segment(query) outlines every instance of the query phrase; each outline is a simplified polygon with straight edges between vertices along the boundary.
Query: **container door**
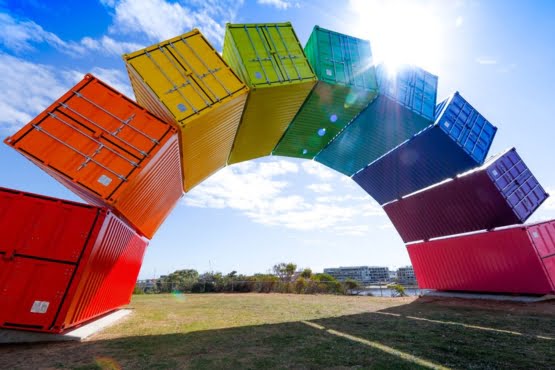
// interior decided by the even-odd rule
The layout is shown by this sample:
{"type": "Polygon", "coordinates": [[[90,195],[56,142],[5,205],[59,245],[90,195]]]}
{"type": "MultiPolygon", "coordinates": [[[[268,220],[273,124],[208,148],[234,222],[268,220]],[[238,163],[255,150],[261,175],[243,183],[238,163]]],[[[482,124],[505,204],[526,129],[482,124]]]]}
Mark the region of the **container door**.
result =
{"type": "Polygon", "coordinates": [[[537,250],[540,257],[543,258],[555,255],[555,220],[550,222],[544,223],[532,226],[528,228],[528,232],[537,250]]]}
{"type": "Polygon", "coordinates": [[[48,330],[52,324],[63,299],[74,270],[73,266],[65,264],[42,261],[33,259],[16,257],[12,260],[0,259],[0,326],[15,329],[48,330]]]}
{"type": "Polygon", "coordinates": [[[15,254],[48,259],[69,262],[76,262],[85,244],[91,230],[95,222],[98,210],[94,207],[80,206],[74,204],[16,193],[0,191],[0,232],[2,239],[0,250],[10,255],[15,254]]]}
{"type": "Polygon", "coordinates": [[[542,260],[544,267],[545,267],[548,278],[550,281],[552,289],[551,292],[555,294],[555,255],[553,255],[553,256],[545,258],[542,260]]]}
{"type": "Polygon", "coordinates": [[[482,164],[486,157],[496,132],[497,128],[488,121],[457,93],[453,97],[444,113],[440,118],[440,127],[467,153],[472,157],[477,164],[482,164]]]}
{"type": "Polygon", "coordinates": [[[243,25],[245,26],[231,27],[227,30],[232,33],[232,38],[246,70],[248,80],[252,86],[260,86],[284,82],[285,80],[276,61],[272,56],[270,47],[261,26],[255,25],[243,25]]]}
{"type": "Polygon", "coordinates": [[[528,168],[516,151],[512,149],[495,160],[487,169],[489,175],[521,222],[526,221],[539,206],[547,199],[548,195],[528,168]]]}
{"type": "Polygon", "coordinates": [[[264,25],[263,29],[266,38],[272,51],[272,55],[274,56],[275,62],[286,81],[292,81],[296,80],[300,81],[305,79],[310,80],[314,79],[314,74],[306,58],[292,27],[274,24],[272,25],[264,25]]]}

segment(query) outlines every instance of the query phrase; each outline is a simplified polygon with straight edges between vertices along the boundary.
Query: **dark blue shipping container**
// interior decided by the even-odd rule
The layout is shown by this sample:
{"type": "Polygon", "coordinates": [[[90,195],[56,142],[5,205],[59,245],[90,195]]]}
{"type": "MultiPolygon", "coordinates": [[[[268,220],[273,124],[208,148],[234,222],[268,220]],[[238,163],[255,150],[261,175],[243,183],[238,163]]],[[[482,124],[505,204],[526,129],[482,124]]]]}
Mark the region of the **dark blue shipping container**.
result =
{"type": "Polygon", "coordinates": [[[435,123],[400,145],[355,174],[352,178],[380,204],[384,204],[432,185],[483,164],[493,140],[497,129],[479,113],[457,92],[438,105],[435,123]]]}
{"type": "Polygon", "coordinates": [[[389,97],[419,115],[432,121],[435,117],[438,77],[418,67],[409,65],[403,65],[399,67],[394,71],[390,71],[385,65],[382,64],[377,66],[376,72],[380,94],[389,97]]]}
{"type": "Polygon", "coordinates": [[[547,199],[548,195],[518,154],[514,148],[488,160],[483,166],[458,176],[386,204],[383,207],[388,216],[404,241],[409,242],[505,226],[524,223],[541,204],[547,199]]]}

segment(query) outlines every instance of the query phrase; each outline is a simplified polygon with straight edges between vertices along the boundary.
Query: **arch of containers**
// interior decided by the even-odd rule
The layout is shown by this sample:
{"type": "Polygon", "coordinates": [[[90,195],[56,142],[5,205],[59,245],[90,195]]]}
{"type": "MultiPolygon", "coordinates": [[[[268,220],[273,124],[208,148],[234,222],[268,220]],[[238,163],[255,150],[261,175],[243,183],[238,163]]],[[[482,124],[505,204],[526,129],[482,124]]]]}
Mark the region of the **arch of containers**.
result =
{"type": "Polygon", "coordinates": [[[545,294],[555,292],[555,222],[522,225],[548,196],[514,148],[485,160],[497,129],[457,92],[436,105],[437,77],[415,66],[404,66],[392,75],[384,66],[374,66],[369,42],[316,26],[303,49],[290,23],[264,24],[227,24],[222,55],[216,51],[198,29],[123,56],[137,102],[133,101],[90,74],[5,142],[82,198],[88,205],[1,188],[0,227],[5,242],[0,245],[0,327],[60,333],[128,303],[148,242],[182,196],[225,165],[270,155],[313,159],[353,179],[383,207],[406,245],[421,288],[469,291],[545,294]]]}

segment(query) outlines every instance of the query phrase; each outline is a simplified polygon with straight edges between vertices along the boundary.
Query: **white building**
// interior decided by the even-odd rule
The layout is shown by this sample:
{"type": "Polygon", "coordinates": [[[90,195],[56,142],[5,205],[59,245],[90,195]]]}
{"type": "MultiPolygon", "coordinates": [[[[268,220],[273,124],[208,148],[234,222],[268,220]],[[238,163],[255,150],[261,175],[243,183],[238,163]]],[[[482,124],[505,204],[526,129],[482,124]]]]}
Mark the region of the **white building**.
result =
{"type": "Polygon", "coordinates": [[[365,285],[377,283],[384,283],[389,281],[389,271],[388,267],[366,266],[355,266],[351,267],[325,268],[324,273],[331,275],[339,281],[343,281],[350,279],[357,281],[362,284],[365,285]]]}

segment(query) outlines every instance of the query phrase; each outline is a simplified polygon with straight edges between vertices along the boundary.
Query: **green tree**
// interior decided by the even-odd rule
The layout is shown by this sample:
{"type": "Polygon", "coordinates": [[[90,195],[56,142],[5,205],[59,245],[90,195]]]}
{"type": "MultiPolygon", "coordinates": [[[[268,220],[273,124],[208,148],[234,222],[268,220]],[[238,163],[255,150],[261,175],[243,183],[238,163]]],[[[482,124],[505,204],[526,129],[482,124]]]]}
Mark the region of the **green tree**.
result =
{"type": "Polygon", "coordinates": [[[300,275],[302,278],[309,279],[312,277],[312,270],[309,268],[305,268],[301,273],[300,275]]]}
{"type": "Polygon", "coordinates": [[[283,263],[283,262],[273,266],[273,271],[274,273],[281,281],[286,282],[291,282],[293,276],[297,268],[297,265],[293,263],[283,263]]]}

